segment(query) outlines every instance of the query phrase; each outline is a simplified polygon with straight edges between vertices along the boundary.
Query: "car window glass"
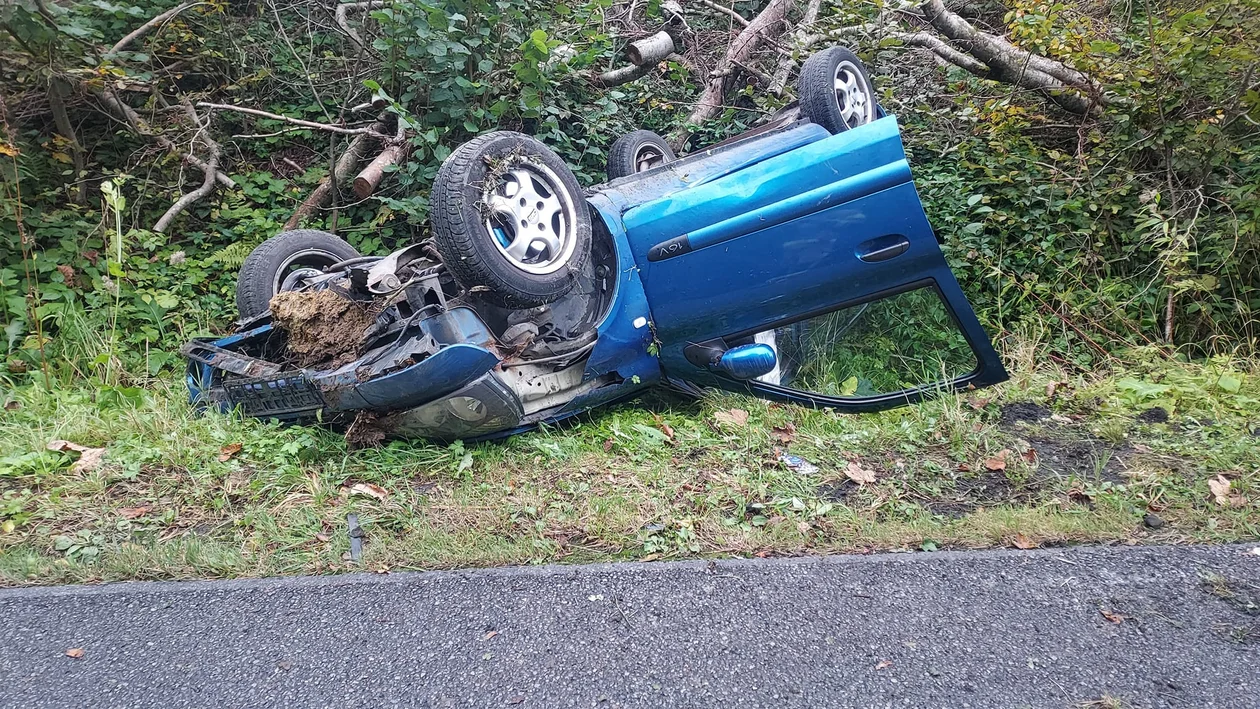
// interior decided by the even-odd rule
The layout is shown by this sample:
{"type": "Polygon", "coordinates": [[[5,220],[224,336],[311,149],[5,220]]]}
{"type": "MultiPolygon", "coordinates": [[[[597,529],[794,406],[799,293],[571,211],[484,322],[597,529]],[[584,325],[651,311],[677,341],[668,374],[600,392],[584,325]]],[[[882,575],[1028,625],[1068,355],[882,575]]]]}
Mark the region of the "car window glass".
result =
{"type": "Polygon", "coordinates": [[[832,312],[755,335],[755,340],[774,347],[778,362],[776,368],[756,381],[804,392],[842,398],[858,398],[876,396],[936,384],[944,384],[974,372],[979,367],[974,353],[934,288],[927,287],[832,312]]]}

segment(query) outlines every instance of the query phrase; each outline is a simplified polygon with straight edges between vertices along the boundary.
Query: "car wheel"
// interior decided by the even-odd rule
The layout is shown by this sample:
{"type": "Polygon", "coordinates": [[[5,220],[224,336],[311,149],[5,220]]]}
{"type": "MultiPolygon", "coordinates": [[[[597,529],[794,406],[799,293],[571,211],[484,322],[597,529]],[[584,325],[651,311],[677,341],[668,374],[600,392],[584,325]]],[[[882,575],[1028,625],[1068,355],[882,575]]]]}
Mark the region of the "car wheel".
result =
{"type": "Polygon", "coordinates": [[[873,86],[863,63],[846,47],[833,47],[810,56],[803,65],[798,80],[798,95],[802,115],[834,134],[860,126],[875,120],[877,103],[873,86]]]}
{"type": "Polygon", "coordinates": [[[591,248],[591,217],[576,178],[559,157],[534,138],[514,132],[501,131],[483,135],[457,148],[443,163],[434,182],[431,199],[434,240],[446,266],[462,286],[495,304],[511,308],[533,307],[555,301],[570,290],[589,257],[591,248]]]}
{"type": "Polygon", "coordinates": [[[269,310],[272,297],[279,292],[288,277],[300,269],[322,269],[344,260],[359,257],[359,253],[347,242],[331,233],[315,230],[295,230],[281,233],[268,239],[251,251],[239,270],[236,297],[241,320],[249,319],[269,310]]]}
{"type": "Polygon", "coordinates": [[[609,180],[615,179],[643,172],[675,160],[676,156],[663,137],[651,131],[645,130],[636,130],[619,137],[612,145],[609,151],[609,158],[606,172],[609,180]]]}

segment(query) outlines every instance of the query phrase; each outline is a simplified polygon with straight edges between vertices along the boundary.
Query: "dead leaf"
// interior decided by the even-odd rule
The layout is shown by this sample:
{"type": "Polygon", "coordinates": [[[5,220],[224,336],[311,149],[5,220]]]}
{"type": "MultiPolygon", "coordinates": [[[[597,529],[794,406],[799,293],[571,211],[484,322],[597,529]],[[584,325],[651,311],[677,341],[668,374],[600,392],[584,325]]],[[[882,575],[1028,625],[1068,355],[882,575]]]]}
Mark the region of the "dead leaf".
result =
{"type": "Polygon", "coordinates": [[[64,654],[69,657],[75,659],[81,659],[85,653],[83,648],[76,648],[67,649],[64,654]]]}
{"type": "Polygon", "coordinates": [[[727,409],[729,410],[719,411],[714,414],[714,418],[719,424],[723,424],[740,427],[746,426],[749,416],[747,411],[740,409],[727,409]]]}
{"type": "Polygon", "coordinates": [[[1119,624],[1128,619],[1129,617],[1112,611],[1102,610],[1100,608],[1100,612],[1105,619],[1114,624],[1119,624]]]}
{"type": "Polygon", "coordinates": [[[1048,399],[1053,399],[1059,384],[1057,381],[1053,381],[1046,384],[1045,390],[1045,394],[1048,399]]]}
{"type": "Polygon", "coordinates": [[[221,447],[218,459],[221,462],[225,462],[236,456],[242,449],[242,444],[238,443],[231,443],[221,447]]]}
{"type": "Polygon", "coordinates": [[[106,448],[93,448],[63,440],[55,440],[49,442],[46,446],[48,450],[63,452],[77,452],[81,456],[71,467],[69,471],[73,474],[83,474],[95,471],[103,462],[106,452],[106,448]]]}
{"type": "Polygon", "coordinates": [[[1037,548],[1038,544],[1030,538],[1021,533],[1017,533],[1011,541],[1016,548],[1026,550],[1037,548]]]}
{"type": "Polygon", "coordinates": [[[673,441],[675,433],[673,428],[666,422],[663,421],[659,423],[658,427],[665,435],[668,440],[673,441]]]}
{"type": "Polygon", "coordinates": [[[973,396],[968,399],[969,406],[975,410],[981,410],[993,400],[993,397],[977,397],[973,396]]]}
{"type": "Polygon", "coordinates": [[[7,411],[15,411],[21,408],[21,403],[16,400],[11,400],[5,403],[4,408],[7,411]]]}
{"type": "Polygon", "coordinates": [[[63,277],[64,281],[67,285],[73,286],[74,284],[76,274],[74,269],[70,265],[61,264],[56,267],[63,277]]]}
{"type": "Polygon", "coordinates": [[[127,507],[119,509],[119,514],[126,519],[136,519],[146,515],[152,510],[151,506],[145,505],[134,507],[127,507]]]}
{"type": "Polygon", "coordinates": [[[323,533],[318,533],[314,536],[316,540],[322,543],[328,542],[331,538],[329,534],[323,533]]]}
{"type": "Polygon", "coordinates": [[[81,453],[91,449],[90,447],[63,440],[57,439],[49,442],[46,446],[47,450],[59,452],[76,452],[81,453]]]}
{"type": "Polygon", "coordinates": [[[851,480],[859,484],[875,483],[876,479],[875,471],[866,468],[855,462],[850,462],[845,470],[846,476],[851,480]]]}
{"type": "Polygon", "coordinates": [[[1073,422],[1072,419],[1067,416],[1057,413],[1055,413],[1050,416],[1050,420],[1057,423],[1064,424],[1070,424],[1073,422]]]}
{"type": "Polygon", "coordinates": [[[1004,449],[995,456],[988,458],[985,462],[985,467],[991,471],[1004,471],[1007,466],[1007,459],[1010,454],[1009,449],[1004,449]]]}
{"type": "Polygon", "coordinates": [[[1209,480],[1208,485],[1217,504],[1229,507],[1230,503],[1229,495],[1231,487],[1230,481],[1223,476],[1218,475],[1217,477],[1209,480]]]}
{"type": "Polygon", "coordinates": [[[971,472],[972,468],[969,464],[965,463],[961,463],[956,467],[957,471],[962,472],[971,472]]]}
{"type": "Polygon", "coordinates": [[[1022,454],[1023,459],[1030,465],[1036,464],[1037,456],[1036,449],[1032,447],[1028,447],[1022,454]]]}
{"type": "Polygon", "coordinates": [[[482,639],[483,641],[492,639],[500,633],[496,630],[492,630],[487,632],[486,632],[482,639]]]}
{"type": "Polygon", "coordinates": [[[611,437],[605,440],[603,444],[603,449],[606,454],[611,451],[613,447],[614,442],[611,437]]]}
{"type": "Polygon", "coordinates": [[[369,483],[356,483],[349,487],[349,495],[356,495],[367,496],[384,502],[388,497],[388,492],[379,486],[369,483]]]}
{"type": "Polygon", "coordinates": [[[891,661],[884,659],[879,662],[875,667],[875,670],[883,670],[894,665],[891,661]]]}
{"type": "Polygon", "coordinates": [[[788,422],[787,424],[781,427],[777,426],[772,429],[772,433],[774,437],[780,444],[785,445],[789,444],[795,439],[796,427],[792,422],[788,422]]]}
{"type": "Polygon", "coordinates": [[[797,525],[798,531],[803,534],[809,533],[811,529],[811,525],[807,522],[803,521],[799,521],[797,525]]]}

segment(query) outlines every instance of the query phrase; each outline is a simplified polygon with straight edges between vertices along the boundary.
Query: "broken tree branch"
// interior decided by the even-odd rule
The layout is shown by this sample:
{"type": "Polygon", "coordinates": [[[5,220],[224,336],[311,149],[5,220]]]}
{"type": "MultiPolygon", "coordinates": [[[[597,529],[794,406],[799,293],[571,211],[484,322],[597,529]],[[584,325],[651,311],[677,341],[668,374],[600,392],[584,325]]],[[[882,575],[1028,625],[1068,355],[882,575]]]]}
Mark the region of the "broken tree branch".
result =
{"type": "MultiPolygon", "coordinates": [[[[748,22],[728,48],[726,53],[717,63],[698,102],[684,124],[671,133],[669,143],[678,151],[692,134],[688,126],[698,124],[717,115],[722,109],[730,78],[739,64],[748,64],[750,56],[763,40],[772,40],[770,33],[773,28],[781,27],[788,11],[792,4],[792,0],[771,0],[753,20],[748,22]]],[[[709,6],[716,6],[706,0],[701,1],[709,6]]]]}
{"type": "Polygon", "coordinates": [[[186,2],[154,17],[143,24],[138,28],[122,38],[108,51],[106,55],[115,55],[131,43],[154,28],[186,10],[197,5],[208,4],[203,2],[186,2]]]}
{"type": "Polygon", "coordinates": [[[596,74],[591,77],[592,83],[601,88],[609,88],[630,82],[647,75],[657,67],[655,63],[646,63],[639,66],[632,65],[620,67],[596,74]]]}
{"type": "Polygon", "coordinates": [[[670,54],[675,51],[675,44],[673,36],[667,31],[662,30],[654,35],[631,42],[626,47],[625,52],[629,61],[636,66],[640,66],[646,63],[654,64],[663,60],[670,54]]]}
{"type": "MultiPolygon", "coordinates": [[[[809,45],[805,44],[808,39],[807,31],[817,20],[822,0],[809,0],[804,14],[793,35],[792,42],[792,49],[799,53],[807,49],[809,45]]],[[[777,96],[781,96],[785,89],[791,71],[798,62],[791,54],[782,57],[772,79],[768,85],[769,91],[777,96]]]]}
{"type": "Polygon", "coordinates": [[[354,175],[370,150],[387,129],[386,116],[382,115],[372,127],[372,131],[359,134],[350,143],[334,165],[331,176],[326,175],[312,192],[299,206],[285,223],[285,229],[294,229],[305,219],[330,203],[337,185],[342,184],[354,175]]]}
{"type": "MultiPolygon", "coordinates": [[[[920,5],[925,20],[936,30],[956,44],[961,50],[988,66],[991,78],[1018,86],[1039,91],[1066,110],[1081,115],[1094,114],[1105,101],[1099,85],[1083,73],[1058,61],[1020,49],[1004,38],[980,31],[964,18],[946,8],[942,0],[926,0],[920,5]]],[[[938,52],[938,56],[948,57],[938,52]]]]}

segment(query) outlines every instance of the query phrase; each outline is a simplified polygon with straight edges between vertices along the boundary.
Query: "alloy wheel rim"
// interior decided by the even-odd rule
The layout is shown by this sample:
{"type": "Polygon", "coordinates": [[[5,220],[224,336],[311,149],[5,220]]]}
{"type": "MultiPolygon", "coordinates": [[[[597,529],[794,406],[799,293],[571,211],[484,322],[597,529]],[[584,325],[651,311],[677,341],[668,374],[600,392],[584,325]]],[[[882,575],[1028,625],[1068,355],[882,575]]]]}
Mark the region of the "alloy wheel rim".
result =
{"type": "Polygon", "coordinates": [[[638,147],[634,153],[633,162],[635,173],[644,172],[659,166],[665,163],[665,156],[663,151],[657,146],[650,144],[645,144],[638,147]]]}
{"type": "Polygon", "coordinates": [[[866,124],[873,119],[875,101],[868,95],[866,85],[859,68],[852,62],[845,60],[837,65],[834,76],[834,89],[842,120],[850,128],[866,124]]]}
{"type": "Polygon", "coordinates": [[[485,226],[497,248],[514,267],[527,273],[538,275],[550,274],[565,266],[574,252],[577,244],[576,206],[556,173],[546,166],[528,160],[513,164],[484,195],[483,201],[487,208],[485,226]]]}

